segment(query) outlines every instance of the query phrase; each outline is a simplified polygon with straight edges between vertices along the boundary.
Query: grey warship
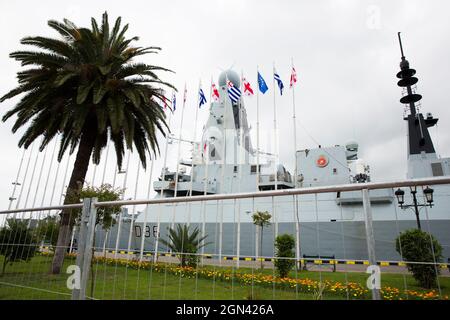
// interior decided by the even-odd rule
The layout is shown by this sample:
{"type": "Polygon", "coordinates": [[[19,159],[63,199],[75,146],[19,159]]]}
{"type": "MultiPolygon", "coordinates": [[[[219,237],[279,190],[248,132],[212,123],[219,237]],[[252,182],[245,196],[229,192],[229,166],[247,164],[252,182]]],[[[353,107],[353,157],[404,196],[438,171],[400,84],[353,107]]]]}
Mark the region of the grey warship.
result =
{"type": "MultiPolygon", "coordinates": [[[[202,253],[216,256],[220,259],[225,256],[242,257],[256,257],[259,253],[259,230],[253,223],[252,214],[257,211],[268,211],[272,216],[271,225],[264,230],[264,241],[262,245],[262,256],[274,256],[274,239],[278,234],[289,233],[296,238],[296,255],[299,259],[303,255],[334,256],[338,259],[367,259],[362,192],[349,192],[279,197],[265,197],[250,199],[211,201],[150,205],[135,216],[123,212],[117,224],[108,232],[101,230],[96,238],[98,247],[102,246],[116,251],[125,250],[136,252],[143,251],[150,254],[169,251],[158,240],[167,237],[168,228],[180,223],[198,227],[211,243],[202,249],[202,253]]],[[[208,120],[203,128],[201,141],[193,142],[193,151],[189,160],[180,160],[175,171],[163,167],[160,177],[152,184],[158,198],[238,193],[245,192],[263,192],[268,190],[302,188],[371,182],[370,167],[358,157],[358,144],[354,142],[333,146],[296,150],[296,168],[294,173],[289,172],[283,164],[272,161],[259,162],[259,157],[263,152],[254,147],[249,135],[250,129],[243,98],[235,103],[228,98],[227,85],[228,80],[236,87],[242,86],[239,75],[231,69],[221,72],[218,80],[220,97],[219,101],[210,103],[208,120]]],[[[417,105],[422,98],[416,91],[416,70],[412,69],[404,54],[399,34],[401,53],[400,70],[397,74],[398,86],[404,90],[400,102],[408,108],[403,120],[407,122],[407,179],[450,176],[450,158],[438,157],[428,129],[439,121],[429,113],[422,114],[417,105]]],[[[378,260],[397,261],[402,259],[395,249],[395,239],[401,231],[416,227],[417,221],[413,212],[399,209],[394,189],[381,189],[370,191],[376,251],[378,260]]],[[[420,217],[423,229],[436,237],[443,246],[443,254],[446,259],[450,256],[450,185],[433,186],[435,202],[432,208],[421,208],[420,217]]],[[[412,201],[410,192],[405,193],[405,202],[412,201]]],[[[423,197],[422,188],[418,188],[415,195],[423,197]]]]}

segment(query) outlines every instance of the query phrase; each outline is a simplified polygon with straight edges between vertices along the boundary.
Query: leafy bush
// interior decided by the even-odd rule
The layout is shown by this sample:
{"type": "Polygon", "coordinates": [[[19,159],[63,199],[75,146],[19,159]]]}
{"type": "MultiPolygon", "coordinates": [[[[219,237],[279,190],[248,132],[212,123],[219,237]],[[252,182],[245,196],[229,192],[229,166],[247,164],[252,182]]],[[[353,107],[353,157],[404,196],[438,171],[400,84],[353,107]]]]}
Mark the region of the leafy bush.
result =
{"type": "MultiPolygon", "coordinates": [[[[294,258],[295,256],[294,249],[293,251],[295,245],[295,241],[293,236],[289,234],[283,234],[276,237],[275,243],[276,253],[276,257],[283,258],[294,258]]],[[[274,264],[281,279],[287,277],[290,271],[295,264],[295,259],[275,259],[274,264]]]]}
{"type": "MultiPolygon", "coordinates": [[[[396,240],[396,251],[402,254],[404,260],[411,262],[419,262],[436,263],[441,261],[442,257],[442,247],[432,235],[417,229],[403,231],[396,240]]],[[[436,279],[439,273],[439,268],[432,264],[416,264],[408,263],[407,267],[422,288],[431,288],[436,287],[436,279]]]]}
{"type": "Polygon", "coordinates": [[[34,255],[36,251],[37,243],[32,231],[28,226],[28,220],[7,219],[7,225],[0,229],[0,255],[4,256],[2,271],[1,275],[3,275],[5,271],[6,265],[18,261],[29,261],[34,255]]]}
{"type": "Polygon", "coordinates": [[[190,227],[186,225],[177,224],[176,229],[169,228],[169,233],[168,240],[164,239],[160,239],[160,242],[167,246],[171,250],[176,254],[180,260],[180,263],[182,267],[186,266],[195,267],[199,260],[197,253],[199,249],[209,244],[210,243],[203,243],[207,236],[207,235],[201,237],[199,229],[196,226],[192,232],[190,232],[190,227]]]}

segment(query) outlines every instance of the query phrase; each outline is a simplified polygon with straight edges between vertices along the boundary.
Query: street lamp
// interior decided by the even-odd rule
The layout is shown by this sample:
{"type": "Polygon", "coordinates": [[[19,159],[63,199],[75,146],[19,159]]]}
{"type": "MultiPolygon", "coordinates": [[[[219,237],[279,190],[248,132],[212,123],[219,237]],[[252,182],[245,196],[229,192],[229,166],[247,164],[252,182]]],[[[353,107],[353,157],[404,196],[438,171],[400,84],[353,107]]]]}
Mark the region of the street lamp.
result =
{"type": "Polygon", "coordinates": [[[398,204],[399,202],[399,204],[401,208],[404,203],[404,196],[405,192],[401,189],[400,188],[395,191],[395,195],[397,198],[398,204]]]}
{"type": "Polygon", "coordinates": [[[435,191],[427,186],[423,191],[427,203],[419,204],[416,197],[417,191],[417,186],[412,186],[414,187],[410,187],[410,192],[413,197],[413,203],[404,205],[404,199],[405,191],[399,188],[395,191],[395,195],[397,198],[398,204],[400,208],[405,209],[409,208],[413,208],[416,216],[417,226],[420,231],[421,229],[419,214],[419,207],[424,207],[428,206],[431,208],[433,205],[433,192],[435,191]]]}
{"type": "Polygon", "coordinates": [[[426,187],[423,191],[424,194],[428,203],[429,203],[431,208],[433,201],[433,194],[434,190],[428,187],[426,187]]]}

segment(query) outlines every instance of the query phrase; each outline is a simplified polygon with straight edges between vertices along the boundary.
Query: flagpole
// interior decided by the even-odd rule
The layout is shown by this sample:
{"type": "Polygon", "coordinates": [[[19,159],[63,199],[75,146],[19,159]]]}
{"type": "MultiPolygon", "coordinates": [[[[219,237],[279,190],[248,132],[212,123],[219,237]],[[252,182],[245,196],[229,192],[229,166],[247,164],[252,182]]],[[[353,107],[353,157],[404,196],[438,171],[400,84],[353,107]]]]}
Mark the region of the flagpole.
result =
{"type": "MultiPolygon", "coordinates": [[[[241,70],[241,98],[239,102],[239,132],[240,136],[239,137],[240,141],[239,146],[240,144],[239,155],[239,164],[238,168],[239,172],[238,175],[239,179],[238,188],[238,193],[242,192],[241,191],[242,171],[243,154],[244,150],[244,136],[242,120],[242,105],[244,100],[243,87],[243,71],[241,70]]],[[[241,202],[242,201],[238,200],[238,216],[237,239],[237,249],[236,253],[237,257],[237,269],[240,265],[240,255],[241,221],[241,202]]]]}
{"type": "MultiPolygon", "coordinates": [[[[295,98],[295,83],[292,78],[294,69],[293,58],[291,58],[291,81],[290,79],[292,90],[293,114],[293,120],[294,142],[294,159],[295,163],[294,176],[294,188],[297,188],[298,172],[298,168],[297,159],[296,155],[297,151],[296,117],[295,98]]],[[[294,206],[296,222],[295,221],[296,233],[296,258],[297,264],[300,259],[300,245],[299,224],[297,196],[293,197],[294,202],[294,206]]]]}
{"type": "MultiPolygon", "coordinates": [[[[16,202],[15,209],[18,209],[20,204],[27,177],[30,163],[32,159],[32,155],[33,149],[36,143],[32,143],[31,146],[29,155],[26,166],[25,171],[21,185],[21,186],[18,198],[16,202]]],[[[13,215],[13,219],[16,219],[17,215],[15,212],[13,215]]]]}
{"type": "MultiPolygon", "coordinates": [[[[274,87],[273,94],[273,119],[274,127],[274,144],[275,164],[275,190],[279,189],[278,188],[277,166],[278,164],[278,153],[277,146],[278,148],[277,133],[277,125],[276,104],[276,83],[275,76],[273,76],[273,89],[274,87]]],[[[273,65],[273,75],[275,75],[275,62],[273,65]]]]}
{"type": "MultiPolygon", "coordinates": [[[[168,146],[169,136],[167,133],[166,137],[165,148],[163,164],[161,179],[162,183],[161,185],[160,198],[163,198],[163,193],[164,189],[165,177],[167,160],[168,146]]],[[[158,262],[157,261],[158,253],[157,255],[158,249],[159,240],[160,232],[160,223],[161,209],[161,205],[162,204],[158,205],[157,226],[157,232],[155,241],[154,254],[154,263],[158,262]]],[[[171,123],[172,113],[169,114],[168,127],[170,128],[171,123]]],[[[183,99],[183,108],[184,110],[185,103],[185,99],[183,99]]],[[[185,91],[183,92],[186,92],[186,83],[185,86],[185,91]]]]}
{"type": "MultiPolygon", "coordinates": [[[[184,116],[185,102],[183,102],[183,108],[181,113],[180,130],[179,132],[178,147],[176,168],[174,190],[174,198],[178,197],[177,196],[178,190],[179,168],[179,165],[181,152],[182,134],[184,116]]],[[[174,229],[175,218],[176,208],[176,204],[174,204],[173,207],[171,229],[174,229]]]]}
{"type": "MultiPolygon", "coordinates": [[[[141,238],[140,252],[139,261],[142,261],[143,257],[144,250],[145,244],[145,236],[147,224],[147,217],[149,209],[147,206],[144,210],[144,222],[142,227],[141,238]]],[[[149,199],[150,197],[152,182],[152,177],[154,164],[154,160],[152,156],[151,160],[151,164],[149,176],[147,193],[146,198],[149,199]]]]}
{"type": "MultiPolygon", "coordinates": [[[[190,180],[189,191],[187,196],[192,196],[193,186],[193,182],[194,164],[194,157],[193,155],[192,160],[190,175],[190,180]]],[[[190,226],[191,214],[191,202],[190,202],[186,205],[188,205],[188,211],[187,224],[188,228],[190,226]]],[[[195,132],[194,132],[192,140],[193,142],[193,152],[191,153],[195,154],[195,136],[196,136],[195,132]]]]}
{"type": "MultiPolygon", "coordinates": [[[[294,148],[295,165],[294,174],[294,187],[297,187],[298,167],[296,154],[297,150],[297,140],[296,117],[295,96],[295,83],[292,83],[292,93],[293,113],[293,118],[294,148]]],[[[291,58],[291,65],[292,69],[291,71],[292,73],[294,69],[293,58],[291,58]]]]}
{"type": "Polygon", "coordinates": [[[257,82],[258,84],[257,93],[256,118],[257,116],[256,123],[256,132],[257,130],[256,139],[257,143],[256,154],[257,165],[256,170],[256,191],[259,191],[260,173],[260,168],[259,147],[259,90],[260,92],[259,85],[259,68],[257,65],[257,82]]]}
{"type": "MultiPolygon", "coordinates": [[[[205,164],[204,168],[205,167],[203,183],[203,193],[206,197],[207,193],[208,182],[209,150],[209,143],[208,145],[205,141],[206,147],[201,146],[203,154],[202,159],[205,164]]],[[[203,221],[202,226],[202,238],[205,234],[206,230],[205,231],[206,225],[205,227],[206,213],[206,204],[203,200],[201,204],[202,205],[201,212],[203,221]]],[[[210,88],[210,105],[212,105],[212,92],[213,78],[211,75],[210,88]]],[[[203,264],[204,245],[202,248],[202,257],[201,262],[203,266],[203,264]]],[[[199,141],[202,142],[202,140],[199,141]]],[[[189,205],[191,204],[190,202],[189,205]]]]}
{"type": "MultiPolygon", "coordinates": [[[[36,168],[38,163],[39,156],[41,151],[40,152],[38,148],[38,151],[34,162],[30,180],[29,185],[26,196],[24,206],[25,209],[27,206],[31,190],[35,175],[36,168]]],[[[22,213],[21,220],[23,221],[25,218],[26,213],[22,213]]],[[[42,143],[42,138],[41,141],[42,143]]]]}
{"type": "MultiPolygon", "coordinates": [[[[257,143],[256,152],[256,191],[259,191],[260,173],[260,160],[259,156],[260,152],[259,147],[259,93],[260,89],[259,78],[259,67],[257,64],[257,83],[258,85],[256,99],[257,103],[256,104],[256,139],[257,143]]],[[[255,253],[258,254],[259,250],[259,228],[256,228],[255,233],[255,253]]],[[[255,212],[251,213],[255,215],[255,212]]]]}
{"type": "MultiPolygon", "coordinates": [[[[9,199],[8,211],[9,209],[10,211],[13,201],[15,200],[14,198],[16,189],[19,182],[18,182],[20,174],[22,167],[23,162],[25,155],[26,150],[24,147],[22,154],[21,160],[19,166],[19,167],[16,178],[13,184],[14,185],[12,193],[9,199]]],[[[9,214],[6,216],[9,217],[9,214]]]]}
{"type": "MultiPolygon", "coordinates": [[[[274,161],[275,167],[275,178],[274,176],[275,182],[275,190],[279,189],[278,188],[278,149],[277,125],[276,108],[276,92],[275,67],[275,63],[273,63],[273,94],[274,128],[274,151],[275,157],[274,161]]],[[[273,197],[273,218],[275,226],[275,232],[274,234],[275,240],[278,235],[278,222],[276,218],[276,211],[275,200],[273,197]]]]}
{"type": "Polygon", "coordinates": [[[184,118],[184,114],[185,102],[183,102],[183,108],[181,114],[180,128],[179,135],[177,161],[176,168],[175,181],[175,185],[174,196],[176,199],[177,195],[177,189],[179,173],[179,163],[181,151],[181,143],[183,124],[184,118]]]}
{"type": "MultiPolygon", "coordinates": [[[[227,119],[226,114],[227,116],[226,108],[227,102],[226,104],[228,93],[227,95],[228,87],[228,78],[225,70],[225,75],[226,79],[225,84],[225,91],[224,95],[223,108],[222,137],[222,165],[220,185],[220,192],[225,194],[225,178],[226,156],[226,129],[227,119]]],[[[224,204],[224,200],[221,200],[221,209],[219,229],[219,264],[222,265],[222,258],[223,236],[223,226],[224,204]]]]}
{"type": "MultiPolygon", "coordinates": [[[[200,101],[201,97],[200,96],[201,84],[201,80],[200,78],[199,83],[198,103],[197,105],[195,118],[194,129],[194,137],[193,141],[195,141],[197,131],[198,114],[198,110],[200,107],[200,101]]],[[[205,203],[206,202],[202,201],[201,206],[202,206],[201,211],[201,215],[202,227],[201,232],[203,237],[205,236],[206,228],[206,223],[205,218],[206,220],[205,213],[205,203]]],[[[203,265],[204,246],[202,246],[201,251],[202,256],[201,261],[201,265],[203,265]]],[[[195,142],[194,143],[193,148],[195,148],[195,142]]],[[[195,164],[192,164],[192,169],[194,165],[195,164]]],[[[202,244],[204,244],[204,241],[202,241],[202,244]]],[[[212,82],[212,77],[211,80],[212,82]]],[[[192,181],[192,176],[191,179],[192,181]]]]}
{"type": "MultiPolygon", "coordinates": [[[[38,192],[40,188],[40,183],[42,178],[43,170],[44,172],[44,167],[46,163],[46,159],[48,151],[48,144],[45,148],[44,155],[40,168],[37,182],[34,196],[33,198],[32,207],[35,207],[38,192]]],[[[28,222],[28,227],[29,229],[31,225],[31,221],[33,218],[33,214],[34,213],[30,212],[30,218],[28,222]]],[[[36,216],[39,217],[40,215],[40,211],[36,216]]]]}
{"type": "MultiPolygon", "coordinates": [[[[131,221],[130,225],[128,241],[127,250],[127,260],[131,259],[130,258],[131,243],[133,231],[135,223],[136,205],[133,205],[132,212],[131,221]]],[[[138,166],[136,176],[135,188],[134,193],[134,199],[137,199],[138,181],[139,183],[140,170],[141,164],[139,158],[138,160],[138,166]]],[[[141,236],[143,236],[142,233],[141,236]]]]}
{"type": "MultiPolygon", "coordinates": [[[[181,110],[180,131],[178,135],[178,147],[177,160],[177,164],[175,174],[175,189],[173,193],[173,197],[176,198],[178,194],[178,182],[180,167],[181,144],[181,140],[183,128],[184,112],[184,101],[183,104],[183,109],[181,110]]],[[[177,205],[176,204],[173,206],[172,215],[172,222],[169,227],[173,230],[175,227],[175,217],[177,205]]]]}

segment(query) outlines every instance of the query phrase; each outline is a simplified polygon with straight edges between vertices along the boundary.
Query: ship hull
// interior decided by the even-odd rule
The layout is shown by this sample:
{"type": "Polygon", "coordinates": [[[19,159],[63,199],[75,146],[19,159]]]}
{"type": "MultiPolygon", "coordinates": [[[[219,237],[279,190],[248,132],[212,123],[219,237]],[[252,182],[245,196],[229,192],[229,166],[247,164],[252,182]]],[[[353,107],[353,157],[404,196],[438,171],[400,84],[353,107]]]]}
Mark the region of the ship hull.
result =
{"type": "MultiPolygon", "coordinates": [[[[103,230],[98,230],[96,238],[96,247],[112,251],[116,249],[116,240],[119,235],[118,250],[125,251],[140,252],[142,240],[144,236],[144,252],[154,253],[159,224],[159,237],[167,239],[167,230],[177,224],[189,224],[204,230],[209,244],[203,249],[203,253],[220,256],[254,257],[259,255],[270,257],[275,255],[274,240],[276,235],[287,233],[293,235],[300,243],[300,255],[333,256],[338,259],[368,260],[363,205],[355,198],[348,205],[340,204],[336,194],[320,194],[291,197],[267,197],[251,199],[216,201],[155,205],[150,205],[133,221],[121,222],[119,233],[117,224],[107,233],[103,230]],[[268,211],[272,216],[271,225],[263,229],[262,255],[260,251],[260,229],[254,225],[251,215],[256,211],[268,211]]],[[[401,257],[395,247],[395,240],[402,231],[417,227],[415,215],[411,209],[403,210],[398,207],[395,199],[378,201],[375,192],[371,204],[376,254],[377,260],[392,261],[400,261],[401,257]]],[[[448,200],[450,186],[435,186],[435,206],[428,208],[422,207],[420,214],[422,230],[429,232],[442,244],[445,262],[450,255],[450,204],[448,200]]],[[[167,248],[159,242],[158,252],[168,252],[167,248]]]]}

